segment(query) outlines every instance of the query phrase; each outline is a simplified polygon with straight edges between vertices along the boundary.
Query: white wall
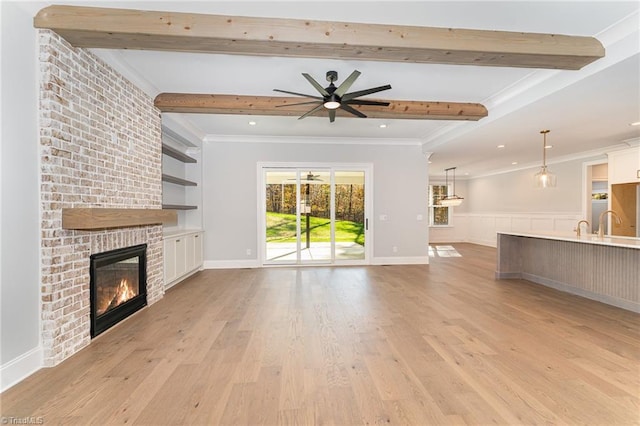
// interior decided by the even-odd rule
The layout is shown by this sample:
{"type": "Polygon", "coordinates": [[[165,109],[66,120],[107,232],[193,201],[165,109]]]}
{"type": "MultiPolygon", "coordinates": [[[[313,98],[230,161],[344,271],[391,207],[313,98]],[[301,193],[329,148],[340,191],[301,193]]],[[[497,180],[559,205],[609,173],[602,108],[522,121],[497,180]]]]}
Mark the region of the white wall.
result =
{"type": "Polygon", "coordinates": [[[428,182],[427,159],[421,152],[421,146],[348,145],[320,143],[250,143],[226,142],[205,142],[203,150],[203,209],[205,234],[204,245],[205,266],[257,266],[258,227],[257,222],[258,203],[256,167],[258,162],[308,162],[345,163],[373,163],[374,212],[370,221],[374,231],[373,262],[427,262],[428,221],[427,216],[427,189],[428,182]],[[378,219],[383,214],[388,216],[389,220],[383,222],[378,219]],[[391,252],[393,245],[398,247],[398,253],[391,252]],[[246,249],[251,249],[252,256],[246,256],[246,249]],[[424,217],[422,221],[417,220],[418,213],[424,217]]]}
{"type": "Polygon", "coordinates": [[[0,2],[2,42],[1,89],[1,115],[2,119],[1,142],[1,175],[2,199],[0,225],[2,232],[0,258],[1,267],[0,298],[1,343],[0,347],[1,389],[8,387],[40,367],[41,363],[40,337],[39,286],[40,263],[39,258],[39,190],[38,183],[39,169],[37,131],[36,33],[32,25],[32,14],[24,10],[20,4],[12,2],[0,2]]]}
{"type": "Polygon", "coordinates": [[[557,186],[553,188],[538,189],[534,187],[533,176],[539,169],[526,169],[518,171],[473,179],[468,180],[469,200],[468,211],[473,213],[498,212],[528,213],[533,212],[555,213],[578,212],[582,210],[581,202],[582,192],[582,165],[585,160],[575,160],[569,162],[554,164],[548,168],[557,175],[557,186]]]}
{"type": "Polygon", "coordinates": [[[492,246],[496,246],[496,234],[500,231],[552,231],[571,232],[582,215],[582,164],[591,159],[582,159],[554,164],[548,167],[557,175],[557,184],[556,188],[539,189],[534,187],[533,175],[537,172],[537,168],[526,169],[483,177],[467,179],[466,186],[456,182],[457,191],[466,199],[462,205],[454,210],[452,221],[453,227],[430,230],[430,243],[455,242],[470,242],[492,246]]]}

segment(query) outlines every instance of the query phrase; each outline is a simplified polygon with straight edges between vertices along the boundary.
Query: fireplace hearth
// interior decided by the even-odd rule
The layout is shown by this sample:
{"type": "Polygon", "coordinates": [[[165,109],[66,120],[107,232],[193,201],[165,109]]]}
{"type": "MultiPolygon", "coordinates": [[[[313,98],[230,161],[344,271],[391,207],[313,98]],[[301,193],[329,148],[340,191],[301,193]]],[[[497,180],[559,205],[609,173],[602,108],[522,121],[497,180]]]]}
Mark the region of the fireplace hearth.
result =
{"type": "Polygon", "coordinates": [[[91,255],[90,260],[90,289],[91,323],[90,331],[91,337],[95,337],[140,309],[147,305],[146,290],[146,244],[134,246],[91,255]]]}

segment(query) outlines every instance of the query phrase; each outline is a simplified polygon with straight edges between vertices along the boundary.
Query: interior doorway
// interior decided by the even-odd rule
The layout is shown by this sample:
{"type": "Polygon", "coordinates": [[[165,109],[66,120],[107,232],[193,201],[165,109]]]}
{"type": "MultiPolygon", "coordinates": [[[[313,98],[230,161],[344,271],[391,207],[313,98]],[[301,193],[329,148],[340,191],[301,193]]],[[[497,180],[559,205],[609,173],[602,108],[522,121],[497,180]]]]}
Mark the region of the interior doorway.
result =
{"type": "Polygon", "coordinates": [[[620,219],[620,223],[611,220],[612,228],[611,235],[634,237],[639,237],[638,231],[639,213],[638,208],[640,188],[640,183],[626,183],[624,184],[617,184],[611,185],[611,209],[617,212],[620,219]]]}
{"type": "Polygon", "coordinates": [[[280,165],[264,166],[260,167],[261,219],[260,229],[261,237],[261,257],[263,265],[344,264],[368,264],[370,256],[370,234],[368,215],[370,208],[370,166],[313,165],[284,166],[280,165]]]}
{"type": "MultiPolygon", "coordinates": [[[[586,230],[590,233],[598,231],[598,223],[600,214],[609,209],[609,201],[608,164],[606,160],[588,162],[583,165],[583,182],[584,186],[583,193],[583,218],[590,222],[586,230]]],[[[604,229],[605,234],[608,234],[607,223],[605,220],[604,229]]]]}

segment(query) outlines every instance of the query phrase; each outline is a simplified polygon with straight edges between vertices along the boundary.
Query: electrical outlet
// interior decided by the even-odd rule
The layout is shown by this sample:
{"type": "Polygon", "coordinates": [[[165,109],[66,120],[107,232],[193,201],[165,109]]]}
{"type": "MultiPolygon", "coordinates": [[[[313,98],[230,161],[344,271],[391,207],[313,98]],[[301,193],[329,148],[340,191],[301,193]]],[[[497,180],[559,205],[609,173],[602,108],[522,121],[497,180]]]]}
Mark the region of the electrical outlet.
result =
{"type": "Polygon", "coordinates": [[[393,252],[396,253],[398,252],[398,248],[397,246],[393,246],[392,249],[393,252]]]}
{"type": "Polygon", "coordinates": [[[418,214],[417,217],[417,221],[421,221],[423,220],[423,216],[422,214],[418,214]]]}
{"type": "Polygon", "coordinates": [[[251,256],[252,252],[252,250],[248,248],[246,250],[246,254],[247,256],[251,256]]]}
{"type": "Polygon", "coordinates": [[[388,215],[384,214],[382,214],[379,216],[379,220],[382,221],[387,221],[388,219],[388,215]]]}

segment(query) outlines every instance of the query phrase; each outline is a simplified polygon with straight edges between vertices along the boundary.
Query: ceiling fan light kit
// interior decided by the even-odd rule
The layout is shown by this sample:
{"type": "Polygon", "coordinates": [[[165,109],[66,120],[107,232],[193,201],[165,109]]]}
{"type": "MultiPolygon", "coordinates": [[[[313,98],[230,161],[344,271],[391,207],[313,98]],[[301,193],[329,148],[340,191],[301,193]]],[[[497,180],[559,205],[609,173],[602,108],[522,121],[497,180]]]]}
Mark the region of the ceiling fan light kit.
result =
{"type": "Polygon", "coordinates": [[[273,91],[305,97],[317,100],[298,103],[286,103],[276,107],[284,107],[308,104],[316,106],[298,118],[302,119],[314,114],[319,111],[324,107],[328,112],[330,122],[335,122],[336,110],[341,109],[359,118],[366,118],[367,116],[351,106],[365,105],[384,106],[389,106],[390,102],[357,99],[359,97],[391,89],[390,85],[383,86],[354,92],[346,93],[361,73],[355,69],[349,77],[336,87],[334,83],[338,78],[338,73],[334,70],[326,72],[326,78],[330,84],[326,88],[321,86],[315,79],[308,74],[301,73],[319,93],[321,96],[310,95],[278,89],[273,91]]]}
{"type": "Polygon", "coordinates": [[[538,172],[534,176],[534,183],[537,188],[545,188],[556,187],[557,180],[556,175],[549,170],[546,165],[546,149],[547,145],[546,141],[546,137],[550,130],[541,130],[540,133],[543,134],[543,164],[538,172]]]}

